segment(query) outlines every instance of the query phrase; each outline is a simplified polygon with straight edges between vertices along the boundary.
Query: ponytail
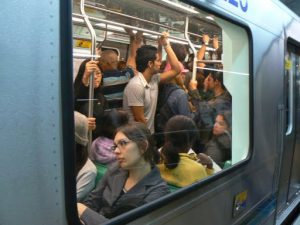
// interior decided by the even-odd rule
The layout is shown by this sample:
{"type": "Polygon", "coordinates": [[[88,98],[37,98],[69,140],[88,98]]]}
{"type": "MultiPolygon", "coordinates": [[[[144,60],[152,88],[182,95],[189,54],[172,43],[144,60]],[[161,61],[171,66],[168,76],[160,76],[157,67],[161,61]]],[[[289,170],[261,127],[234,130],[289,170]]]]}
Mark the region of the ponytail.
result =
{"type": "Polygon", "coordinates": [[[172,142],[168,141],[166,142],[165,142],[161,152],[163,157],[164,165],[169,169],[173,169],[177,167],[179,163],[180,159],[179,153],[179,149],[174,146],[172,142]]]}

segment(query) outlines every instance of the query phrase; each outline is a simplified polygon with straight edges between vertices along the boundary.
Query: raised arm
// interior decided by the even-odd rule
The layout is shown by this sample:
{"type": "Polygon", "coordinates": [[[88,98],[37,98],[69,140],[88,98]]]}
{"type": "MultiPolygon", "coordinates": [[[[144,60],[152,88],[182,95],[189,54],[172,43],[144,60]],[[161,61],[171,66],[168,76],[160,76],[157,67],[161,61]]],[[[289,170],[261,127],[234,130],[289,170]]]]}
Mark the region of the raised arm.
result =
{"type": "Polygon", "coordinates": [[[129,56],[128,57],[126,65],[136,70],[136,63],[135,59],[136,57],[136,53],[137,49],[141,47],[143,40],[143,33],[140,31],[138,31],[135,35],[130,29],[126,29],[126,31],[128,34],[130,38],[129,56]]]}
{"type": "Polygon", "coordinates": [[[168,38],[168,34],[167,32],[163,32],[162,35],[159,40],[159,44],[163,46],[167,54],[168,58],[168,60],[171,66],[171,70],[161,73],[160,77],[160,81],[163,82],[169,80],[173,78],[181,72],[179,71],[181,71],[179,62],[170,44],[168,38]]]}
{"type": "MultiPolygon", "coordinates": [[[[208,45],[210,39],[208,35],[204,34],[202,40],[202,45],[200,49],[198,50],[197,55],[197,60],[203,60],[203,59],[205,55],[206,50],[206,46],[208,45]]],[[[200,67],[204,67],[206,65],[204,64],[199,62],[196,64],[200,67]]]]}

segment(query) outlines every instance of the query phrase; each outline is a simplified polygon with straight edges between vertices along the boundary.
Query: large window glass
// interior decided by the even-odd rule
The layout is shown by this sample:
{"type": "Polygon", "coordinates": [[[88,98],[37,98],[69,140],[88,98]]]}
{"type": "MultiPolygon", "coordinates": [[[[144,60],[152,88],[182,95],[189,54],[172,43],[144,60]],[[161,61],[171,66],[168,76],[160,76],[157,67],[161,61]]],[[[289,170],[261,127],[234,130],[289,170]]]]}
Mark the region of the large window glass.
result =
{"type": "MultiPolygon", "coordinates": [[[[96,35],[96,54],[92,55],[91,33],[84,20],[79,0],[73,0],[73,32],[74,78],[76,87],[76,76],[86,71],[88,59],[93,58],[98,66],[93,73],[102,73],[102,79],[99,86],[99,92],[103,98],[101,111],[94,110],[96,130],[90,131],[89,161],[97,167],[97,182],[105,192],[94,193],[86,204],[108,218],[119,215],[105,199],[112,195],[119,195],[113,204],[127,204],[121,200],[136,185],[142,185],[139,180],[131,180],[131,167],[126,166],[126,160],[120,156],[122,150],[128,150],[135,146],[142,152],[141,157],[146,157],[145,152],[150,151],[149,146],[158,154],[157,161],[151,164],[151,171],[156,168],[168,185],[168,190],[172,192],[214,175],[245,159],[249,152],[250,124],[249,41],[246,29],[219,17],[178,1],[168,1],[119,0],[111,1],[103,0],[85,1],[85,12],[96,35]],[[145,124],[155,141],[155,145],[148,139],[136,139],[125,131],[108,136],[104,128],[112,126],[111,120],[117,120],[120,112],[128,114],[129,121],[139,121],[145,124]],[[115,175],[105,171],[110,170],[113,160],[121,171],[126,171],[129,175],[119,184],[122,188],[116,193],[111,193],[111,187],[103,187],[115,175]],[[95,206],[95,195],[101,195],[105,200],[105,207],[95,206]],[[150,59],[146,58],[152,53],[144,48],[148,45],[156,47],[154,56],[150,59]],[[159,47],[158,40],[163,32],[169,32],[168,41],[162,38],[159,47]],[[112,162],[100,160],[102,153],[111,156],[112,162]],[[111,146],[105,149],[101,142],[105,136],[111,146]],[[143,56],[147,59],[143,65],[143,56]],[[172,56],[173,51],[177,57],[172,56]]],[[[75,99],[75,106],[79,101],[82,106],[91,98],[87,91],[85,97],[75,99]]],[[[88,89],[89,81],[80,78],[78,82],[83,82],[83,88],[88,89]]],[[[97,97],[93,96],[93,101],[97,106],[97,97]]],[[[132,192],[133,195],[140,196],[144,194],[132,192]]],[[[148,167],[146,163],[140,171],[148,167]]],[[[86,115],[86,110],[80,112],[86,115]]],[[[117,128],[113,126],[114,134],[117,128]]]]}

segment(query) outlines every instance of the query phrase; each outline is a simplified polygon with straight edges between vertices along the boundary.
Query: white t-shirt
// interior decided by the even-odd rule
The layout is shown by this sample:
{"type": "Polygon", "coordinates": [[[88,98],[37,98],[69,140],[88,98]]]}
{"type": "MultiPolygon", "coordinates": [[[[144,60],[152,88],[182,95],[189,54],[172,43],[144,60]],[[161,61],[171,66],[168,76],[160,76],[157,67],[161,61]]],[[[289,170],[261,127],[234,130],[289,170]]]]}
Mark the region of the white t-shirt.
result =
{"type": "Polygon", "coordinates": [[[158,86],[160,79],[160,74],[153,75],[149,83],[145,79],[142,73],[138,73],[138,75],[132,78],[127,85],[124,91],[123,100],[123,108],[128,112],[129,116],[129,121],[134,121],[134,117],[132,113],[131,106],[144,106],[144,115],[147,121],[147,126],[152,133],[154,133],[154,119],[156,110],[158,94],[158,86]]]}

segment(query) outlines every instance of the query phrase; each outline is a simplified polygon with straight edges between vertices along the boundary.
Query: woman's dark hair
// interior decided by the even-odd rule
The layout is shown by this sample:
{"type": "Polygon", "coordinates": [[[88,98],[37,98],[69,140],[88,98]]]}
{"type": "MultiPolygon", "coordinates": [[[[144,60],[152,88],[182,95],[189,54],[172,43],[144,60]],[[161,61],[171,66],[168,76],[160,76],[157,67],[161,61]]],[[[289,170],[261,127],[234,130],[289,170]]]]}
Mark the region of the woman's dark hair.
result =
{"type": "MultiPolygon", "coordinates": [[[[87,87],[83,89],[82,78],[84,74],[86,63],[90,61],[90,59],[85,59],[81,64],[78,71],[77,77],[75,78],[74,85],[74,107],[76,111],[80,112],[85,115],[88,115],[89,103],[88,104],[89,92],[87,87]],[[77,99],[81,99],[80,101],[77,99]]],[[[94,113],[93,111],[94,116],[98,115],[103,114],[104,109],[107,108],[107,103],[106,99],[102,93],[101,88],[102,85],[98,85],[100,86],[98,88],[94,88],[94,99],[96,99],[96,101],[94,101],[94,113]]],[[[102,78],[101,83],[101,84],[103,83],[103,79],[102,78]]],[[[100,69],[99,65],[98,66],[100,69]]]]}
{"type": "Polygon", "coordinates": [[[86,162],[88,158],[88,152],[86,146],[80,145],[82,144],[75,143],[75,153],[76,151],[75,158],[75,162],[76,162],[75,167],[76,177],[81,169],[82,169],[86,162]]]}
{"type": "Polygon", "coordinates": [[[165,142],[162,149],[162,155],[164,162],[165,166],[170,169],[173,169],[177,167],[180,160],[179,153],[187,153],[193,144],[197,136],[198,130],[193,120],[186,116],[181,115],[177,115],[171,118],[170,118],[166,125],[165,130],[165,142]]]}
{"type": "Polygon", "coordinates": [[[187,51],[185,46],[179,43],[172,43],[171,46],[175,54],[178,59],[178,61],[183,62],[185,59],[187,55],[187,51]]]}
{"type": "Polygon", "coordinates": [[[121,132],[129,139],[137,143],[137,144],[139,148],[144,150],[144,154],[143,155],[144,159],[152,165],[154,165],[158,162],[159,158],[159,154],[156,148],[155,149],[155,144],[152,136],[149,129],[147,128],[145,124],[138,122],[133,122],[135,123],[130,123],[118,128],[116,132],[121,132]]]}
{"type": "Polygon", "coordinates": [[[142,73],[143,72],[146,70],[149,61],[154,61],[156,60],[157,48],[153,46],[149,45],[145,45],[143,46],[137,50],[136,59],[136,66],[138,71],[142,73]]]}
{"type": "MultiPolygon", "coordinates": [[[[83,61],[80,66],[76,77],[74,82],[74,86],[75,88],[81,84],[85,69],[87,62],[88,62],[92,59],[87,59],[83,61]]],[[[101,86],[100,84],[99,87],[94,89],[94,92],[96,92],[100,91],[101,86]]],[[[100,70],[101,71],[102,71],[99,65],[100,64],[97,64],[100,70]]],[[[101,85],[103,83],[103,78],[101,81],[101,85]]]]}
{"type": "Polygon", "coordinates": [[[128,123],[129,120],[127,112],[123,110],[111,109],[113,110],[105,111],[103,115],[96,117],[96,121],[97,123],[95,132],[98,136],[102,136],[111,139],[113,139],[117,128],[124,125],[128,123]]]}
{"type": "Polygon", "coordinates": [[[232,122],[232,112],[229,110],[225,110],[227,111],[223,111],[218,114],[218,115],[222,116],[228,128],[228,130],[231,134],[232,122]]]}

